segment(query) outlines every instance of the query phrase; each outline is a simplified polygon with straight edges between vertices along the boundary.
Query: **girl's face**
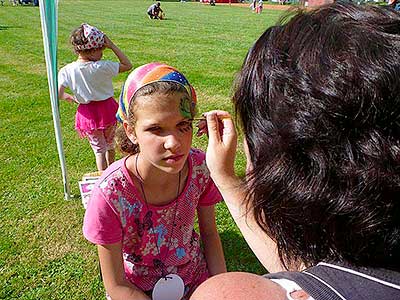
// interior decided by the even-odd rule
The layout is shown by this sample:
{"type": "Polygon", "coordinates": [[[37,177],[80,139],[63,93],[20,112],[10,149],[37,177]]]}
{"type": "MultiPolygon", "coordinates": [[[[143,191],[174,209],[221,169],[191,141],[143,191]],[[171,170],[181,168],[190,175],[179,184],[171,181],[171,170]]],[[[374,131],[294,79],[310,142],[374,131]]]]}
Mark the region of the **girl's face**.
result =
{"type": "Polygon", "coordinates": [[[147,167],[156,168],[168,173],[178,173],[184,166],[190,150],[192,141],[192,120],[182,110],[185,94],[180,92],[168,94],[155,93],[151,95],[137,97],[134,101],[136,106],[134,112],[135,123],[132,129],[129,125],[125,125],[127,135],[132,142],[139,145],[141,162],[147,167]]]}

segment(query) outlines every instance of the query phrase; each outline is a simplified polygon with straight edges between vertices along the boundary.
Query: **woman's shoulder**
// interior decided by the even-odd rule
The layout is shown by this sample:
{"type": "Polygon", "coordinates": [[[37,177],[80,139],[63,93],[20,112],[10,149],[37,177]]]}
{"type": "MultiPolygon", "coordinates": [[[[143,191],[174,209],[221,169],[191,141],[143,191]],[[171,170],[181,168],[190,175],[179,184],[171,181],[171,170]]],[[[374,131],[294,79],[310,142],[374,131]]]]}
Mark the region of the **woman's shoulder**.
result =
{"type": "Polygon", "coordinates": [[[238,299],[257,300],[261,299],[266,300],[282,300],[287,299],[285,290],[272,281],[255,274],[242,272],[231,272],[219,274],[210,278],[204,282],[195,290],[190,299],[192,300],[225,299],[240,300],[238,299]]]}

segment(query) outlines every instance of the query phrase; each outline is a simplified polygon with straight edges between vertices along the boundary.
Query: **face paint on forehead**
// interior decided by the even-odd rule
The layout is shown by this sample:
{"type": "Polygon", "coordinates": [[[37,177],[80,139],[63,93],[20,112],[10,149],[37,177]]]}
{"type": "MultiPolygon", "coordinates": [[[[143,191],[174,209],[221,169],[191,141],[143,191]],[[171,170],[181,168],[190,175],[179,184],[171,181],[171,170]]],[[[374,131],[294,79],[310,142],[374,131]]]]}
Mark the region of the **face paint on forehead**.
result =
{"type": "Polygon", "coordinates": [[[192,118],[191,111],[191,102],[189,98],[187,97],[182,97],[180,101],[180,107],[179,105],[181,115],[185,118],[190,119],[192,118]]]}
{"type": "Polygon", "coordinates": [[[179,129],[179,130],[181,133],[185,133],[192,130],[193,128],[192,122],[191,121],[189,122],[184,126],[179,129]]]}

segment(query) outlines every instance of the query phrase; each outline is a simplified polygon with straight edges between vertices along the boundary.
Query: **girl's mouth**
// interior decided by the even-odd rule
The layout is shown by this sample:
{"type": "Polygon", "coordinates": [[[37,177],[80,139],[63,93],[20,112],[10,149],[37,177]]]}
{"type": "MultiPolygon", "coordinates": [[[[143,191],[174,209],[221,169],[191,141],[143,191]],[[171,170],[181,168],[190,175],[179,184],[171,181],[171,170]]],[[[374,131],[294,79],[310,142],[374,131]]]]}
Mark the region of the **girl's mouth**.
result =
{"type": "Polygon", "coordinates": [[[185,155],[172,155],[170,156],[169,156],[163,159],[165,162],[170,163],[175,163],[181,160],[184,156],[185,155]]]}

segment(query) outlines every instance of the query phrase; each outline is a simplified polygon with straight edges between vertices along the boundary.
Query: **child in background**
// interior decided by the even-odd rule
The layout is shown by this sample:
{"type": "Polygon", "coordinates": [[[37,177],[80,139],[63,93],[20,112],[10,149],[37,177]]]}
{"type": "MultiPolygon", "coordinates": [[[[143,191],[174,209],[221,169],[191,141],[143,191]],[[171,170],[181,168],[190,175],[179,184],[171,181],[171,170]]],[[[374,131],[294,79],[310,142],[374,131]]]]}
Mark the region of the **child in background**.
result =
{"type": "Polygon", "coordinates": [[[117,144],[121,151],[130,155],[111,165],[97,182],[90,199],[84,220],[83,233],[88,240],[98,246],[98,253],[105,287],[110,299],[137,299],[170,300],[187,299],[198,285],[210,276],[227,271],[221,243],[216,227],[214,205],[223,199],[209,175],[204,152],[191,148],[192,138],[192,124],[195,113],[196,99],[195,91],[183,74],[171,67],[160,63],[150,63],[134,70],[126,80],[120,98],[120,105],[117,117],[123,124],[117,131],[117,144]],[[200,245],[199,236],[194,230],[196,211],[198,219],[203,251],[200,245]]]}
{"type": "Polygon", "coordinates": [[[257,8],[256,10],[257,14],[261,14],[263,9],[263,0],[259,0],[258,3],[257,8]]]}
{"type": "Polygon", "coordinates": [[[130,70],[132,67],[131,63],[124,53],[102,32],[96,28],[85,23],[80,26],[71,33],[70,40],[78,57],[77,60],[65,66],[59,71],[58,78],[59,85],[58,90],[59,94],[59,98],[71,102],[75,102],[79,104],[76,115],[75,124],[75,128],[82,137],[87,137],[96,157],[96,164],[99,171],[104,170],[114,161],[115,153],[114,138],[116,127],[116,119],[115,115],[118,109],[118,105],[114,98],[114,94],[112,78],[116,76],[121,72],[130,70]],[[105,48],[111,49],[120,61],[118,62],[101,60],[105,48]],[[68,87],[72,91],[73,95],[66,93],[64,89],[68,87]]]}

